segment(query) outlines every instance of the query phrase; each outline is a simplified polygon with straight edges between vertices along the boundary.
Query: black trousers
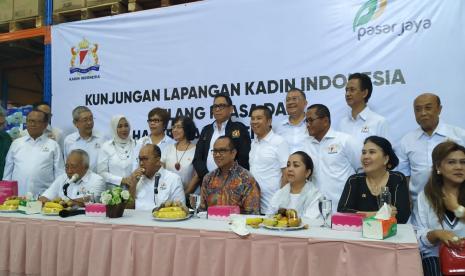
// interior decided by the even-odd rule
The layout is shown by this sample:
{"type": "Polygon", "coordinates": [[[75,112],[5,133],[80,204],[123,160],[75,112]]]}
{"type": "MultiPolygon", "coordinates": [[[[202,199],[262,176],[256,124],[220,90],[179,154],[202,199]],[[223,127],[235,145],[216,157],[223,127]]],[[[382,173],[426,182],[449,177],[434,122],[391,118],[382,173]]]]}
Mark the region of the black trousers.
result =
{"type": "Polygon", "coordinates": [[[426,276],[442,276],[442,275],[440,267],[439,258],[437,257],[427,257],[422,259],[422,262],[424,274],[426,276]]]}

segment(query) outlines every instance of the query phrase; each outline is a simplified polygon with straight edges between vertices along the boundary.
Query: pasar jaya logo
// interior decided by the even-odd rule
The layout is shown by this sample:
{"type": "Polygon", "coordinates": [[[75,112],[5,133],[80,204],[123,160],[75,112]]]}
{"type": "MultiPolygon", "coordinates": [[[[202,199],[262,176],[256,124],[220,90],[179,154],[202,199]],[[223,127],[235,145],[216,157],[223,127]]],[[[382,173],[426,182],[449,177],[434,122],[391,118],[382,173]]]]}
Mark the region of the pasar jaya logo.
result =
{"type": "MultiPolygon", "coordinates": [[[[399,37],[408,33],[416,34],[423,30],[429,29],[432,23],[430,19],[414,18],[410,20],[402,22],[396,22],[388,24],[380,24],[372,25],[385,13],[387,6],[387,0],[369,0],[363,4],[357,12],[353,22],[353,32],[357,32],[357,40],[359,40],[378,35],[395,35],[399,37]]],[[[405,5],[405,2],[397,0],[396,5],[405,5]]]]}

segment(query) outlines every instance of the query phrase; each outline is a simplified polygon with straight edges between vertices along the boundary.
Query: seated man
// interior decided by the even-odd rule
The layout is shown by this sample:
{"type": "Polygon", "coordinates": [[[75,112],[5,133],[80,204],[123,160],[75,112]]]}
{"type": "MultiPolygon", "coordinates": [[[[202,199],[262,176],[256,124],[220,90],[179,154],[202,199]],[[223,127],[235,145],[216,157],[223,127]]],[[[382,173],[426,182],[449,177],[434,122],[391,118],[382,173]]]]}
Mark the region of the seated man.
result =
{"type": "Polygon", "coordinates": [[[214,143],[212,151],[215,162],[218,168],[207,174],[203,180],[201,190],[201,204],[200,208],[206,210],[208,206],[221,205],[232,205],[239,206],[242,214],[260,214],[260,189],[252,175],[245,169],[238,164],[235,159],[237,153],[231,138],[227,136],[220,136],[214,143]]]}
{"type": "Polygon", "coordinates": [[[40,196],[39,200],[43,202],[50,201],[57,197],[64,199],[72,199],[73,201],[83,203],[85,198],[85,197],[93,195],[96,201],[100,196],[100,195],[105,189],[105,181],[101,176],[92,172],[89,168],[89,156],[84,150],[76,149],[71,151],[67,158],[65,166],[65,173],[57,177],[51,186],[40,196]]]}
{"type": "Polygon", "coordinates": [[[161,149],[156,145],[152,144],[148,144],[141,147],[139,154],[139,167],[130,177],[130,192],[132,197],[135,198],[135,209],[140,210],[151,210],[156,207],[167,201],[179,201],[185,204],[185,199],[184,190],[180,176],[161,167],[160,156],[161,158],[161,149]],[[155,190],[157,190],[156,198],[155,195],[155,190]]]}

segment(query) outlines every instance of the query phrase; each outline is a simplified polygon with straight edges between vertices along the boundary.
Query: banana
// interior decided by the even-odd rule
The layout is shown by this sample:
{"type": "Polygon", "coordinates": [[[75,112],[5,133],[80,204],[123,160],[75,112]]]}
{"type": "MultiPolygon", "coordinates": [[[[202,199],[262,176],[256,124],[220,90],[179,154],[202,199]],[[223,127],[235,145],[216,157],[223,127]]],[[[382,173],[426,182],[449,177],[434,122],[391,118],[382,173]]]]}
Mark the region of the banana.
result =
{"type": "Polygon", "coordinates": [[[19,199],[9,199],[11,200],[6,200],[4,203],[4,205],[8,205],[17,206],[19,205],[19,199]]]}
{"type": "MultiPolygon", "coordinates": [[[[160,218],[176,219],[177,218],[185,218],[187,215],[187,213],[181,210],[179,211],[163,211],[165,212],[159,211],[155,211],[153,214],[155,217],[160,218]]],[[[170,208],[174,208],[176,207],[172,207],[170,208]]]]}
{"type": "Polygon", "coordinates": [[[18,209],[18,205],[0,205],[0,211],[13,211],[18,209]]]}
{"type": "Polygon", "coordinates": [[[181,207],[165,207],[163,208],[162,208],[158,211],[161,212],[172,212],[183,211],[181,207]]]}
{"type": "Polygon", "coordinates": [[[263,222],[263,218],[255,217],[251,217],[253,218],[246,218],[246,224],[249,225],[257,225],[263,222]]]}
{"type": "Polygon", "coordinates": [[[54,214],[59,212],[64,209],[62,208],[47,207],[43,207],[42,210],[43,213],[48,214],[54,214]]]}
{"type": "Polygon", "coordinates": [[[275,226],[278,222],[279,221],[275,218],[265,218],[263,222],[266,226],[275,226]]]}
{"type": "Polygon", "coordinates": [[[63,206],[61,204],[53,202],[46,202],[44,206],[44,207],[49,208],[53,208],[61,210],[63,209],[63,206]]]}

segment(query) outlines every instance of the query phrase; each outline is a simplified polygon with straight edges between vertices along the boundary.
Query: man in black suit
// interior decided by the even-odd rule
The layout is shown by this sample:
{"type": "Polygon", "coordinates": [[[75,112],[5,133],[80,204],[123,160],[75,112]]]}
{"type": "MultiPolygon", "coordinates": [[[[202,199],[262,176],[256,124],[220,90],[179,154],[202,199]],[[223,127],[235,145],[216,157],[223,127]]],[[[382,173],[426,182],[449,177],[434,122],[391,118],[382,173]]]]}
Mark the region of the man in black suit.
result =
{"type": "Polygon", "coordinates": [[[209,172],[215,170],[217,167],[210,150],[218,137],[225,135],[231,137],[237,151],[236,159],[240,165],[248,170],[249,168],[249,153],[251,145],[250,137],[246,126],[239,122],[233,122],[231,119],[231,115],[234,109],[233,108],[232,101],[229,95],[225,93],[221,93],[214,96],[214,104],[211,106],[215,120],[213,123],[206,126],[202,129],[196,148],[193,165],[200,179],[209,172]]]}

